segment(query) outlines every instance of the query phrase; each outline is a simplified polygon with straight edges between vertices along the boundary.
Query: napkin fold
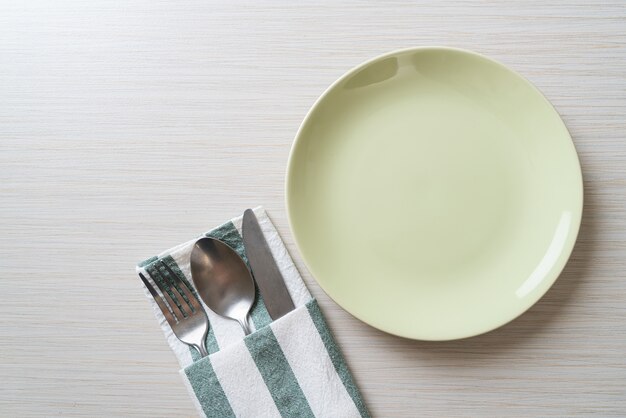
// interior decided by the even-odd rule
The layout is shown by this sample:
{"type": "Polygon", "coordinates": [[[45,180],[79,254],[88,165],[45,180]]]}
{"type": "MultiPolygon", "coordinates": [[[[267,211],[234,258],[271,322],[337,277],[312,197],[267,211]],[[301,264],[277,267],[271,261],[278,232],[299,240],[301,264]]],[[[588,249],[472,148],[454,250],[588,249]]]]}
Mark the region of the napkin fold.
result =
{"type": "MultiPolygon", "coordinates": [[[[296,308],[284,316],[272,322],[257,287],[255,302],[250,313],[250,321],[254,331],[246,337],[238,322],[216,315],[201,301],[210,323],[206,344],[209,356],[202,359],[197,351],[177,339],[148,290],[144,290],[169,344],[180,364],[180,372],[200,416],[212,417],[369,417],[368,411],[348,369],[345,361],[329,330],[317,303],[311,296],[276,230],[262,207],[257,207],[254,211],[296,308]]],[[[156,260],[162,260],[193,289],[189,263],[191,250],[198,237],[139,263],[136,271],[155,276],[156,260]]],[[[247,261],[241,235],[242,216],[240,216],[202,235],[219,239],[228,244],[247,261]]]]}

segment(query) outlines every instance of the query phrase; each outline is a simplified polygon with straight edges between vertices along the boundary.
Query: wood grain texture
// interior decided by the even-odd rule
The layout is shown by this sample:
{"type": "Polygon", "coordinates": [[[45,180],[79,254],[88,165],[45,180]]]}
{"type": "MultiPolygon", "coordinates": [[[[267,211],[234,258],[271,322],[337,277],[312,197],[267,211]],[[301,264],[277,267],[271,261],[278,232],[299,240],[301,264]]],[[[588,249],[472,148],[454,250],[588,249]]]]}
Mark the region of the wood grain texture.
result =
{"type": "Polygon", "coordinates": [[[118,1],[5,1],[0,1],[0,197],[0,416],[195,416],[195,412],[178,375],[175,359],[155,322],[132,268],[138,260],[178,243],[254,205],[265,205],[328,319],[367,402],[375,417],[574,416],[626,416],[626,8],[623,1],[524,1],[304,2],[118,1]],[[327,298],[303,266],[288,227],[283,202],[283,176],[292,139],[307,110],[326,87],[352,66],[388,50],[421,45],[447,45],[477,50],[506,64],[533,81],[556,106],[573,136],[583,166],[586,199],[581,233],[570,263],[549,293],[525,315],[493,333],[462,341],[438,343],[408,341],[381,333],[355,320],[327,298]]]}

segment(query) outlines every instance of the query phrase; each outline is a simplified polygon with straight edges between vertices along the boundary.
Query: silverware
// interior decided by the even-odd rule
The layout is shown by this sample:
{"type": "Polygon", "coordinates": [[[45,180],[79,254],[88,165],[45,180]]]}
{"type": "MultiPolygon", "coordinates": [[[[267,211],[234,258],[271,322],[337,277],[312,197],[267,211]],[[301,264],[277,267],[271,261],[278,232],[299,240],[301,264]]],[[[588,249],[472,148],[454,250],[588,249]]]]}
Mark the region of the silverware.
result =
{"type": "Polygon", "coordinates": [[[248,314],[255,298],[255,288],[252,276],[244,260],[228,245],[216,239],[210,238],[202,238],[195,243],[191,253],[190,262],[192,278],[199,295],[208,307],[219,315],[238,321],[241,325],[246,335],[250,334],[251,330],[248,320],[248,314]]]}
{"type": "Polygon", "coordinates": [[[270,249],[264,237],[257,219],[254,213],[251,209],[247,209],[244,213],[242,230],[243,240],[246,252],[253,274],[270,316],[274,321],[295,308],[283,278],[273,257],[270,249]]]}
{"type": "Polygon", "coordinates": [[[161,310],[176,337],[185,344],[195,347],[203,358],[208,355],[205,342],[209,327],[209,323],[206,314],[195,295],[188,289],[187,284],[182,281],[163,260],[159,260],[155,266],[155,271],[159,278],[151,277],[165,299],[165,301],[143,274],[139,272],[140,277],[161,310]],[[163,274],[162,267],[168,273],[169,279],[163,274]]]}

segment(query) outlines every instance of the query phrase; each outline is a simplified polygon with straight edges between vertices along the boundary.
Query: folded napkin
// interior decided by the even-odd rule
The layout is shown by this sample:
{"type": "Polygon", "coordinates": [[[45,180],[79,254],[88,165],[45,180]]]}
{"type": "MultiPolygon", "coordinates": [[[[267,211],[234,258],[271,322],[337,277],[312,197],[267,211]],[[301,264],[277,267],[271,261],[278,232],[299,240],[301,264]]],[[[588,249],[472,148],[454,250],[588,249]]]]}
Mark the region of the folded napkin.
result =
{"type": "MultiPolygon", "coordinates": [[[[370,417],[367,409],[347,367],[346,363],[327,326],[316,300],[312,298],[276,230],[263,209],[259,207],[254,210],[296,308],[273,323],[257,289],[255,302],[250,313],[250,321],[254,331],[246,337],[238,322],[216,315],[201,302],[208,316],[210,327],[206,342],[209,356],[201,359],[198,352],[177,339],[148,290],[144,289],[169,344],[176,355],[181,367],[180,373],[200,415],[210,417],[370,417]]],[[[154,276],[157,260],[161,259],[192,288],[189,260],[196,238],[140,263],[136,270],[154,276]]],[[[242,216],[240,216],[202,235],[219,239],[231,246],[247,261],[241,235],[242,216]]]]}

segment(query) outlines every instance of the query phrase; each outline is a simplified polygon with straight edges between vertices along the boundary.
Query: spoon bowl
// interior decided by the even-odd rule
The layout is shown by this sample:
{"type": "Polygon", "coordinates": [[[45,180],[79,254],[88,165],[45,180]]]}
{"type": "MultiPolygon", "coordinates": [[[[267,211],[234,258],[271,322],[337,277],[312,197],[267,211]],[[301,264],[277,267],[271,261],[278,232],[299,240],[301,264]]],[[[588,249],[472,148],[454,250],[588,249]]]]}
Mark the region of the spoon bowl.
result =
{"type": "Polygon", "coordinates": [[[241,325],[246,335],[250,334],[251,330],[248,320],[248,315],[255,298],[255,285],[251,274],[245,262],[240,255],[224,242],[211,238],[201,238],[195,244],[191,253],[190,262],[192,279],[199,295],[208,307],[216,313],[222,316],[238,321],[241,325]]]}

